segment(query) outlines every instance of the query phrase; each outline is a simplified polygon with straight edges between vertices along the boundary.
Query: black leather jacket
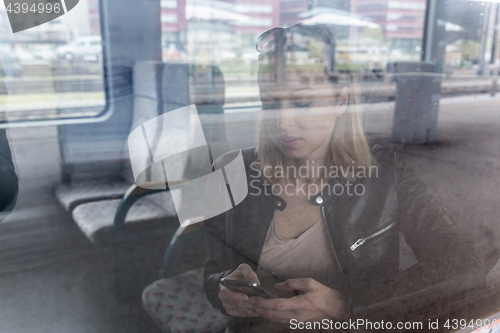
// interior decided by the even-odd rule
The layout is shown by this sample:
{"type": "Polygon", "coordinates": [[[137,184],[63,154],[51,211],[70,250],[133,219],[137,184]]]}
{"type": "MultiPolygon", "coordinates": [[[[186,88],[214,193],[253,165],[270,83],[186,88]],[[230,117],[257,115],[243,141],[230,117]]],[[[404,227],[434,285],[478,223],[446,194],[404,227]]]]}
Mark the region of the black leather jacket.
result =
{"type": "MultiPolygon", "coordinates": [[[[324,202],[321,207],[327,224],[338,267],[343,272],[344,284],[338,288],[348,296],[357,316],[374,320],[399,320],[421,316],[427,319],[428,310],[439,308],[449,312],[449,305],[484,284],[485,274],[483,265],[466,238],[432,196],[426,194],[426,186],[404,162],[394,150],[376,144],[372,149],[378,168],[378,177],[358,178],[353,184],[363,184],[366,190],[362,196],[342,194],[324,193],[324,202]],[[399,271],[400,232],[414,253],[418,263],[403,271],[399,271]]],[[[275,209],[283,209],[287,206],[283,199],[271,193],[269,185],[256,178],[256,168],[249,166],[259,159],[254,149],[248,149],[243,152],[249,186],[249,194],[241,203],[231,210],[205,222],[206,236],[209,254],[204,271],[204,284],[208,299],[216,307],[225,313],[219,298],[219,280],[227,275],[241,263],[248,263],[255,271],[275,209]],[[261,191],[260,195],[255,195],[258,187],[261,191]]],[[[217,160],[215,168],[225,165],[232,158],[227,155],[217,160]]]]}
{"type": "Polygon", "coordinates": [[[16,201],[18,192],[18,178],[16,174],[11,152],[5,129],[0,129],[0,222],[2,222],[7,216],[10,211],[12,211],[16,201]]]}

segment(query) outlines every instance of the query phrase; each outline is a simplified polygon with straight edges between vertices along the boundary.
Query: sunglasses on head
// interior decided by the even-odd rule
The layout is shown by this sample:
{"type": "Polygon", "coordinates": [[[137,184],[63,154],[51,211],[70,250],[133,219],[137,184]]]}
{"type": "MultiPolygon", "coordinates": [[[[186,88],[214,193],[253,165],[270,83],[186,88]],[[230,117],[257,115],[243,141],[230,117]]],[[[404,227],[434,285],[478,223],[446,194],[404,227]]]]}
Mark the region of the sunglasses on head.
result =
{"type": "Polygon", "coordinates": [[[275,49],[276,44],[278,40],[286,38],[285,33],[285,29],[280,27],[276,27],[269,30],[263,33],[258,39],[256,45],[256,50],[260,53],[270,51],[275,49]]]}
{"type": "Polygon", "coordinates": [[[256,43],[256,50],[260,53],[264,52],[275,51],[277,43],[280,43],[286,46],[287,39],[287,35],[297,33],[304,36],[308,36],[312,39],[322,41],[327,44],[331,44],[332,42],[333,36],[329,28],[325,25],[319,24],[318,25],[304,26],[299,24],[294,26],[286,28],[278,27],[273,28],[261,34],[256,43]]]}

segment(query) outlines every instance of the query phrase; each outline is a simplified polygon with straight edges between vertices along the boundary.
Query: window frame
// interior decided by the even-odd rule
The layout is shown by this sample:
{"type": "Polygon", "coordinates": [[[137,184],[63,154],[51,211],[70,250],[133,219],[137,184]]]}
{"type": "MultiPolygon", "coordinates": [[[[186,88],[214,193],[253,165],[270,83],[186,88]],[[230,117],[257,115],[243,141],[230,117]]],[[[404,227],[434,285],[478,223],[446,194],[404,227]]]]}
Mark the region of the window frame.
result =
{"type": "MultiPolygon", "coordinates": [[[[99,18],[101,38],[102,54],[102,69],[105,103],[102,110],[97,114],[93,116],[73,117],[63,117],[55,119],[37,120],[22,120],[10,122],[0,122],[0,129],[34,127],[49,126],[68,125],[79,124],[100,123],[110,119],[114,112],[114,100],[111,95],[110,92],[114,90],[112,78],[107,72],[112,69],[111,58],[107,55],[110,49],[109,40],[109,27],[104,23],[108,22],[105,18],[108,12],[108,8],[105,1],[99,0],[98,4],[99,12],[99,18]]],[[[89,41],[85,41],[86,45],[89,41]]]]}

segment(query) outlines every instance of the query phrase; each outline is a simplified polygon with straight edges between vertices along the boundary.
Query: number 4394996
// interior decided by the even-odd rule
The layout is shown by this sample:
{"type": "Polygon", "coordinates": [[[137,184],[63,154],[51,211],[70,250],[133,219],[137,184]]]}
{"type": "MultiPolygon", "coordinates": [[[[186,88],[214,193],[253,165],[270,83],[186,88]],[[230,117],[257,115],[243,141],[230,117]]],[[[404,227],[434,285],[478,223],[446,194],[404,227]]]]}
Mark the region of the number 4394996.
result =
{"type": "Polygon", "coordinates": [[[5,10],[9,13],[29,13],[27,12],[34,13],[47,13],[49,14],[53,12],[56,13],[60,13],[61,9],[60,3],[53,4],[49,3],[36,3],[31,5],[30,7],[28,3],[9,3],[5,10]]]}

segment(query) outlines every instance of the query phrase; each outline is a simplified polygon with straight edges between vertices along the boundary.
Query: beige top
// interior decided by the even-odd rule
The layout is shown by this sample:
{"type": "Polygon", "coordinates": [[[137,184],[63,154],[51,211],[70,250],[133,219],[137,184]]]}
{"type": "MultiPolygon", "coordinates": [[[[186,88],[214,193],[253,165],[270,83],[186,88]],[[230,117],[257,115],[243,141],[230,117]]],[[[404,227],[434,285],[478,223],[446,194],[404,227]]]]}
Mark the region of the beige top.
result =
{"type": "Polygon", "coordinates": [[[336,264],[327,228],[323,219],[319,220],[296,239],[285,239],[279,236],[274,217],[260,257],[257,273],[259,276],[259,270],[263,269],[270,272],[282,281],[292,278],[312,278],[321,283],[333,289],[339,289],[341,281],[340,273],[336,264]]]}

